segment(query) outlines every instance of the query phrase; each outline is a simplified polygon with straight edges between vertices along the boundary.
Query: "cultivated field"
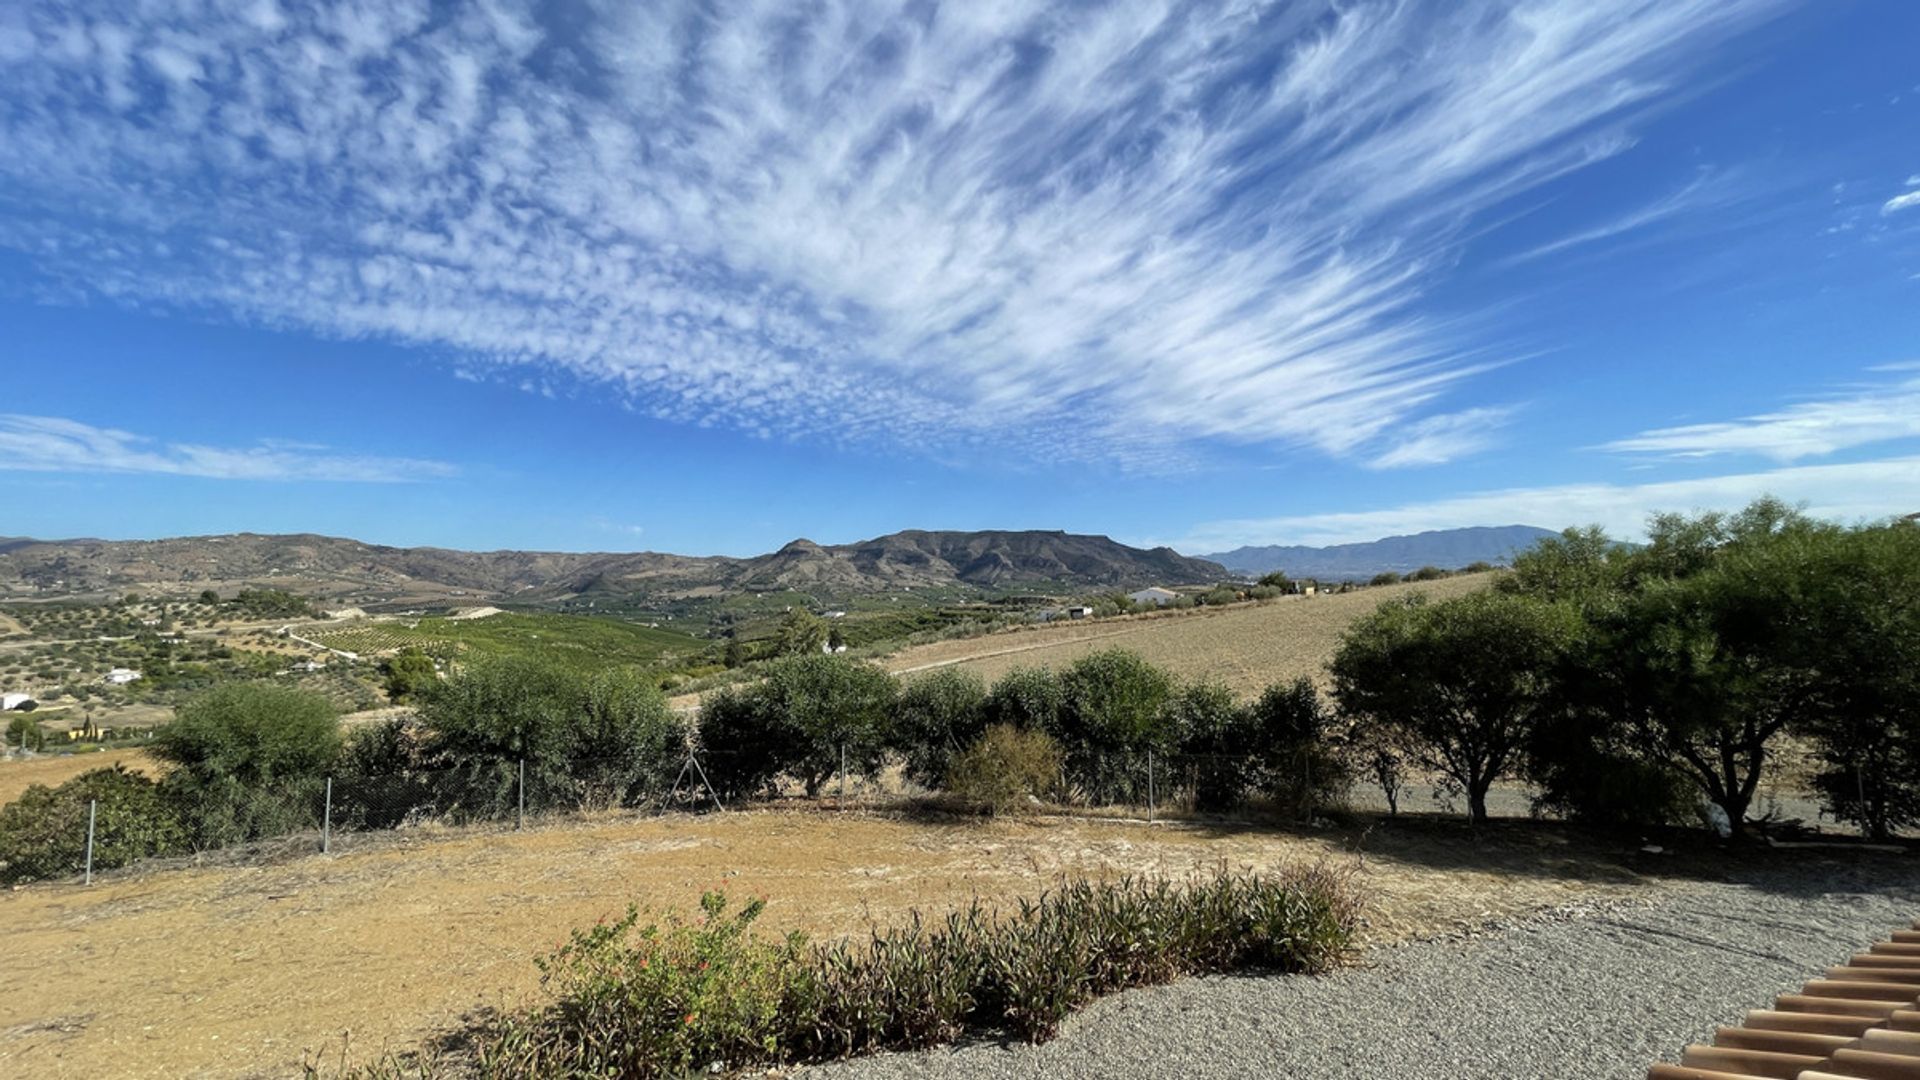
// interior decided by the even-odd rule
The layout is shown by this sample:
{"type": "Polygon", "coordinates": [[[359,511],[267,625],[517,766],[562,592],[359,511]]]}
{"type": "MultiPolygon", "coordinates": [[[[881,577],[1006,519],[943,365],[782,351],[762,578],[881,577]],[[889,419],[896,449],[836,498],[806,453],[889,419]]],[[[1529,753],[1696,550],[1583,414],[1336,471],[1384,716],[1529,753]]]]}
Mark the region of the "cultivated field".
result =
{"type": "Polygon", "coordinates": [[[35,885],[0,895],[7,947],[0,951],[0,1074],[43,1077],[285,1076],[309,1049],[336,1048],[349,1034],[357,1055],[416,1045],[475,1010],[525,1000],[538,986],[532,956],[557,944],[567,929],[619,913],[629,901],[689,911],[702,890],[717,887],[771,898],[764,927],[839,935],[898,918],[910,906],[939,910],[977,894],[1003,902],[1069,874],[1182,873],[1332,858],[1354,867],[1374,904],[1366,934],[1371,942],[1400,940],[1597,894],[1621,895],[1645,884],[1612,856],[1535,828],[1472,835],[1454,823],[1406,821],[1369,832],[1364,860],[1352,853],[1359,836],[1112,821],[932,822],[802,810],[771,810],[700,817],[624,818],[512,831],[391,833],[350,839],[334,856],[304,855],[277,864],[151,868],[108,876],[89,889],[70,883],[35,885]]]}
{"type": "Polygon", "coordinates": [[[1305,676],[1324,682],[1324,667],[1343,631],[1356,619],[1372,611],[1384,600],[1418,591],[1438,599],[1485,587],[1492,576],[1478,573],[1422,583],[1392,585],[1313,597],[1284,597],[1262,603],[1094,621],[1062,623],[912,647],[889,656],[883,663],[902,676],[939,667],[958,666],[978,672],[989,681],[1018,666],[1062,666],[1088,653],[1112,646],[1138,652],[1151,662],[1185,676],[1220,680],[1241,696],[1252,696],[1274,682],[1305,676]]]}

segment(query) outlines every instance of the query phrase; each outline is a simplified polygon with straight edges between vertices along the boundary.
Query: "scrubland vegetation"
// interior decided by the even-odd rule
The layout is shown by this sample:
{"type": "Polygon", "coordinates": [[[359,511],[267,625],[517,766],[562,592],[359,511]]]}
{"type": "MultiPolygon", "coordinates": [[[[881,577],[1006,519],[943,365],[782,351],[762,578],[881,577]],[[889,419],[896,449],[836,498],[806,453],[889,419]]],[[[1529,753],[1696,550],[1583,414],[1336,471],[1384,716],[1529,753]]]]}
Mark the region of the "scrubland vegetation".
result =
{"type": "MultiPolygon", "coordinates": [[[[1013,666],[992,678],[951,666],[898,678],[863,658],[817,651],[833,628],[799,617],[782,620],[786,653],[706,696],[692,716],[672,712],[650,668],[509,650],[474,654],[444,677],[423,650],[388,658],[385,689],[414,715],[345,731],[325,698],[278,684],[231,682],[190,697],[155,741],[158,777],[111,768],[29,792],[0,811],[0,877],[13,882],[74,872],[87,807],[98,806],[96,868],[311,829],[329,781],[335,829],[496,820],[530,812],[664,807],[696,790],[732,802],[830,794],[847,778],[904,777],[909,805],[961,814],[1011,815],[1046,806],[1157,806],[1295,822],[1338,809],[1351,785],[1369,780],[1392,794],[1408,772],[1436,778],[1482,823],[1494,783],[1526,782],[1540,811],[1601,826],[1712,826],[1739,840],[1750,830],[1754,794],[1787,738],[1812,748],[1821,766],[1813,781],[1827,811],[1874,837],[1891,837],[1920,819],[1920,525],[1847,526],[1813,521],[1766,500],[1736,515],[1660,516],[1640,547],[1575,529],[1524,554],[1486,589],[1395,593],[1345,630],[1327,663],[1327,693],[1308,678],[1280,679],[1252,694],[1214,679],[1181,676],[1130,650],[1096,647],[1057,667],[1013,666]]],[[[498,1075],[657,1075],[707,1067],[800,1061],[944,1041],[976,1026],[1042,1038],[1069,1009],[1106,990],[1247,965],[1309,971],[1334,961],[1352,931],[1351,898],[1330,877],[1062,884],[1044,898],[998,912],[975,907],[881,931],[865,945],[756,937],[757,903],[732,911],[716,892],[696,922],[621,920],[578,933],[543,962],[550,1004],[504,1017],[485,1031],[484,1065],[498,1075]]]]}

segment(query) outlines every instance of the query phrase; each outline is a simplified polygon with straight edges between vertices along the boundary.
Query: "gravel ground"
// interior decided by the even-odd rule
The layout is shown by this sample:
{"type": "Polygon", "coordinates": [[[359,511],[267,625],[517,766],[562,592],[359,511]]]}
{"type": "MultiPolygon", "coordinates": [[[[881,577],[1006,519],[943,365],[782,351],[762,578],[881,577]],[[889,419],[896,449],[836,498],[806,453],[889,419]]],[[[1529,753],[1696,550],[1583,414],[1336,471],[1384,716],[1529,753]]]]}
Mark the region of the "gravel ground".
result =
{"type": "Polygon", "coordinates": [[[1672,1060],[1687,1042],[1707,1040],[1716,1024],[1730,1023],[1920,914],[1920,878],[1895,859],[1873,872],[1843,865],[1830,874],[1802,871],[1794,884],[1689,883],[1660,886],[1655,901],[1560,912],[1450,940],[1423,942],[1371,952],[1360,966],[1324,977],[1208,978],[1128,993],[1096,1003],[1066,1024],[1057,1040],[1037,1047],[981,1041],[952,1050],[879,1056],[805,1071],[809,1079],[884,1080],[905,1077],[968,1078],[1245,1077],[1477,1080],[1541,1078],[1639,1080],[1654,1060],[1672,1060]]]}

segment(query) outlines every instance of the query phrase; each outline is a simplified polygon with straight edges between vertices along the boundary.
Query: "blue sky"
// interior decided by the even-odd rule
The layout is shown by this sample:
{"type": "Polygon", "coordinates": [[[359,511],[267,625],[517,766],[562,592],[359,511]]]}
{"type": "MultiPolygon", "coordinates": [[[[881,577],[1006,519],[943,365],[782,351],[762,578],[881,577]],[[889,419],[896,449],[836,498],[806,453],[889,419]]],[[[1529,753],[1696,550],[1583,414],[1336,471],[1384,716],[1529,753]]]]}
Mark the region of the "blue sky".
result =
{"type": "Polygon", "coordinates": [[[798,535],[835,543],[904,528],[1062,528],[1203,552],[1248,543],[1328,543],[1452,525],[1597,522],[1630,536],[1649,510],[1728,507],[1769,491],[1850,520],[1920,510],[1920,5],[1901,2],[1167,3],[313,3],[7,4],[0,24],[0,535],[143,537],[231,531],[316,531],[408,545],[758,553],[798,535]]]}

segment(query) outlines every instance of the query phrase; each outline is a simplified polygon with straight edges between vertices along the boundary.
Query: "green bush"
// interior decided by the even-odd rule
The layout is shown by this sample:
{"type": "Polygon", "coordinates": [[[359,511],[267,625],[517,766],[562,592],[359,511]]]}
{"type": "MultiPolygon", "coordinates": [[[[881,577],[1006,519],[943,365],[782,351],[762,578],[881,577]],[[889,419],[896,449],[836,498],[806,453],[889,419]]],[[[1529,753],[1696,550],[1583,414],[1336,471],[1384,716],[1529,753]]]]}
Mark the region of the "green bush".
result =
{"type": "Polygon", "coordinates": [[[77,874],[83,871],[89,803],[96,801],[94,864],[96,870],[122,866],[143,858],[175,853],[187,848],[187,830],[175,809],[152,779],[117,765],[83,773],[54,788],[33,784],[17,799],[0,809],[0,882],[11,883],[77,874]]]}
{"type": "Polygon", "coordinates": [[[654,682],[636,668],[610,668],[588,675],[571,666],[534,657],[505,656],[470,666],[428,696],[419,713],[432,735],[429,762],[444,771],[447,807],[458,815],[501,817],[518,806],[520,770],[524,761],[526,804],[532,808],[572,808],[634,805],[662,794],[684,758],[687,737],[654,682]]]}
{"type": "Polygon", "coordinates": [[[896,699],[891,722],[891,739],[903,759],[905,776],[924,787],[932,788],[941,784],[955,755],[978,739],[986,728],[986,689],[980,677],[973,672],[951,667],[939,669],[906,682],[896,699]]]}
{"type": "Polygon", "coordinates": [[[700,739],[716,785],[738,794],[766,787],[779,775],[788,775],[802,783],[809,796],[817,795],[825,781],[839,770],[843,759],[850,771],[870,776],[878,772],[888,744],[888,725],[898,688],[892,676],[876,666],[839,655],[813,654],[785,658],[770,664],[762,681],[727,694],[710,696],[701,709],[700,739]]]}
{"type": "Polygon", "coordinates": [[[1061,709],[1050,733],[1060,744],[1065,755],[1065,777],[1085,798],[1097,803],[1144,801],[1147,786],[1148,752],[1165,754],[1177,745],[1177,733],[1170,728],[1164,707],[1175,690],[1170,676],[1135,653],[1117,648],[1092,653],[1074,662],[1060,675],[1061,709]]]}
{"type": "Polygon", "coordinates": [[[1060,679],[1051,669],[1034,667],[1013,668],[995,681],[988,692],[983,719],[986,724],[1002,724],[1030,730],[1056,731],[1065,695],[1060,679]]]}
{"type": "Polygon", "coordinates": [[[1047,795],[1061,782],[1062,755],[1055,741],[1043,733],[1018,729],[1008,725],[996,725],[987,729],[977,740],[952,758],[943,783],[949,793],[991,814],[1007,814],[1027,808],[1034,799],[1047,795]]]}
{"type": "Polygon", "coordinates": [[[1401,575],[1392,571],[1384,571],[1373,576],[1369,581],[1370,586],[1383,586],[1401,583],[1401,575]]]}
{"type": "Polygon", "coordinates": [[[1162,881],[1072,882],[1001,915],[976,902],[934,924],[918,916],[863,943],[810,944],[797,935],[769,941],[751,933],[764,905],[758,900],[730,913],[723,893],[705,894],[699,923],[641,924],[637,909],[621,920],[579,932],[539,965],[551,1004],[501,1020],[478,1040],[482,1069],[494,1077],[654,1077],[838,1058],[884,1048],[926,1047],[954,1040],[970,1030],[1001,1030],[1033,1042],[1048,1038],[1066,1016],[1099,995],[1194,974],[1254,969],[1320,973],[1340,962],[1350,945],[1358,913],[1352,890],[1340,875],[1318,868],[1272,875],[1223,874],[1183,883],[1162,881]]]}
{"type": "Polygon", "coordinates": [[[323,780],[335,763],[342,743],[336,711],[324,696],[266,683],[228,683],[190,698],[177,707],[175,719],[154,734],[153,753],[174,766],[161,781],[161,791],[179,810],[197,847],[215,847],[319,826],[323,780]]]}

